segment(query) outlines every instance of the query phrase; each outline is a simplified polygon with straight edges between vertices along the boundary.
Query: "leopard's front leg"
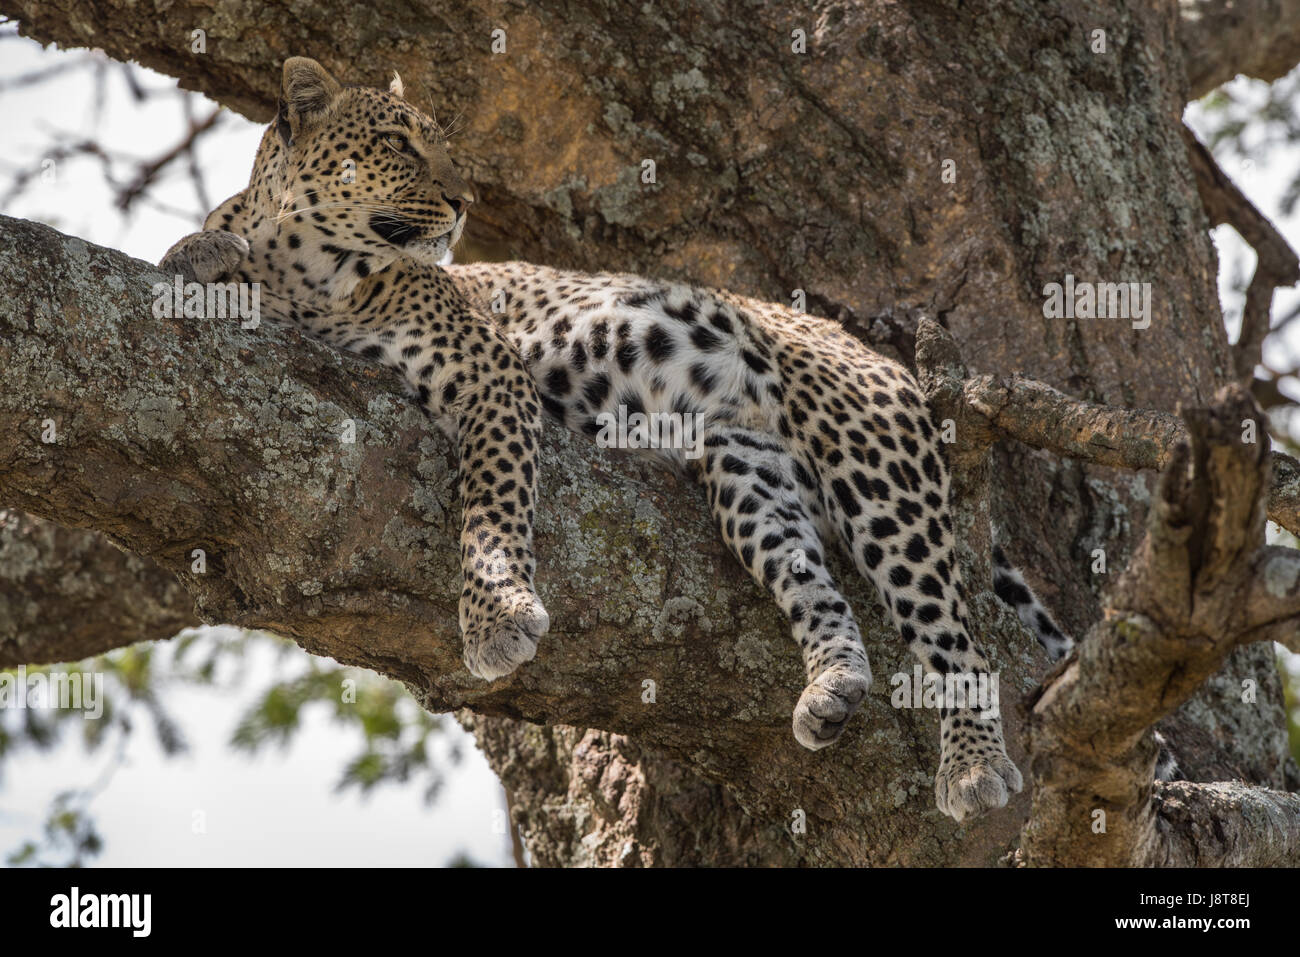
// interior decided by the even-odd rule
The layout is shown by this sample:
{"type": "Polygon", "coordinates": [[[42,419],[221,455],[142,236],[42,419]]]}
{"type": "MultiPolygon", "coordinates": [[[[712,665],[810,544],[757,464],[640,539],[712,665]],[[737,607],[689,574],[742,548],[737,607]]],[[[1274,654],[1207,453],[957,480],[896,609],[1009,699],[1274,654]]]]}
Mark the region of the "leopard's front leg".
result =
{"type": "Polygon", "coordinates": [[[184,237],[171,247],[160,262],[159,267],[167,275],[179,275],[187,282],[209,283],[225,280],[232,276],[248,258],[250,249],[248,242],[241,236],[225,230],[203,230],[184,237]]]}
{"type": "Polygon", "coordinates": [[[535,656],[538,640],[549,628],[549,616],[534,588],[535,561],[532,544],[537,479],[541,407],[535,384],[513,347],[483,320],[482,341],[470,347],[463,362],[451,362],[431,385],[420,386],[421,399],[455,419],[455,434],[460,457],[459,491],[462,510],[461,551],[464,582],[459,609],[466,667],[476,676],[490,681],[508,674],[535,656]]]}

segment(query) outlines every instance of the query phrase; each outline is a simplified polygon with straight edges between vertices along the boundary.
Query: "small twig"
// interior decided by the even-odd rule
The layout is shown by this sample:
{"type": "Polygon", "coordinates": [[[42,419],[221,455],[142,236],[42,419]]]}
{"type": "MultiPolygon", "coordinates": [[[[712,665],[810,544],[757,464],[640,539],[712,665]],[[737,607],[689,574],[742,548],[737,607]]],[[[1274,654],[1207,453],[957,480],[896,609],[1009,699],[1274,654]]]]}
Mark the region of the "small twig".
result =
{"type": "Polygon", "coordinates": [[[0,92],[10,92],[28,86],[36,85],[64,73],[81,67],[95,59],[94,55],[87,55],[56,63],[55,65],[31,71],[0,82],[0,92]]]}
{"type": "Polygon", "coordinates": [[[11,186],[0,198],[0,210],[6,209],[10,203],[22,193],[31,180],[42,174],[45,161],[51,160],[57,163],[76,155],[87,155],[99,160],[105,180],[114,188],[118,188],[112,176],[112,157],[93,141],[84,140],[53,147],[47,150],[33,166],[18,170],[14,175],[11,186]]]}
{"type": "MultiPolygon", "coordinates": [[[[201,228],[203,220],[208,210],[212,209],[213,205],[208,194],[205,181],[198,158],[196,147],[197,137],[190,137],[185,150],[187,158],[187,165],[191,180],[194,186],[200,212],[198,224],[201,228]]],[[[194,98],[186,94],[182,94],[183,112],[189,128],[194,129],[193,103],[194,98]]]]}
{"type": "Polygon", "coordinates": [[[1300,259],[1278,230],[1237,188],[1218,165],[1210,153],[1187,127],[1183,126],[1182,131],[1201,200],[1212,226],[1228,223],[1256,251],[1257,263],[1246,293],[1241,330],[1233,350],[1236,379],[1245,384],[1251,383],[1260,360],[1264,341],[1269,332],[1269,319],[1273,294],[1278,286],[1290,286],[1300,280],[1300,259]]]}
{"type": "Polygon", "coordinates": [[[196,139],[216,125],[220,116],[220,108],[213,110],[209,116],[196,125],[192,124],[186,136],[171,149],[151,162],[142,164],[134,181],[121,191],[116,204],[119,209],[126,212],[135,200],[153,183],[165,168],[192,148],[196,139]]]}
{"type": "MultiPolygon", "coordinates": [[[[1006,379],[986,375],[965,379],[951,334],[932,320],[923,319],[917,332],[917,365],[927,400],[939,418],[952,417],[957,425],[958,445],[954,465],[982,451],[1003,436],[1067,457],[1111,467],[1164,470],[1177,446],[1188,438],[1185,424],[1175,415],[1153,410],[1134,410],[1096,404],[1068,396],[1046,384],[1016,375],[1006,379]]],[[[1281,452],[1272,452],[1273,482],[1268,494],[1268,518],[1294,534],[1300,535],[1300,462],[1281,452]]]]}

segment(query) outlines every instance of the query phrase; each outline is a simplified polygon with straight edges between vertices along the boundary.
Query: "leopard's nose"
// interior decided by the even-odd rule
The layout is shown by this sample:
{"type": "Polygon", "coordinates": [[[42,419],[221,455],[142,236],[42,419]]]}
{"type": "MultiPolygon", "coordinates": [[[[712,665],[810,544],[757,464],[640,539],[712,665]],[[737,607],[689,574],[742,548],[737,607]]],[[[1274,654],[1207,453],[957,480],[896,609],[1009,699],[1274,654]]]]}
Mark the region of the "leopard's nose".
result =
{"type": "Polygon", "coordinates": [[[465,210],[473,203],[474,199],[472,194],[467,190],[453,195],[444,192],[442,196],[444,200],[453,210],[458,217],[464,214],[465,210]]]}

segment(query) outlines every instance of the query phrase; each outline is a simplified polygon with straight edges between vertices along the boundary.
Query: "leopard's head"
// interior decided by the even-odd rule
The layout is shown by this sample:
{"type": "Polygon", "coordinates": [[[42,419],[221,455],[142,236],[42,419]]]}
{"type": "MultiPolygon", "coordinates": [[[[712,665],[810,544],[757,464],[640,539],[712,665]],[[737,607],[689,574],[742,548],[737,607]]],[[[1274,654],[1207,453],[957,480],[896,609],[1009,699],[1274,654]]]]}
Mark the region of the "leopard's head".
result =
{"type": "Polygon", "coordinates": [[[279,242],[295,247],[309,242],[344,260],[343,253],[363,253],[379,267],[403,254],[425,265],[436,265],[459,239],[474,195],[468,183],[457,173],[447,153],[445,136],[435,122],[404,100],[401,81],[396,76],[388,91],[341,85],[315,60],[295,56],[284,63],[281,99],[275,125],[283,160],[276,234],[279,242]]]}

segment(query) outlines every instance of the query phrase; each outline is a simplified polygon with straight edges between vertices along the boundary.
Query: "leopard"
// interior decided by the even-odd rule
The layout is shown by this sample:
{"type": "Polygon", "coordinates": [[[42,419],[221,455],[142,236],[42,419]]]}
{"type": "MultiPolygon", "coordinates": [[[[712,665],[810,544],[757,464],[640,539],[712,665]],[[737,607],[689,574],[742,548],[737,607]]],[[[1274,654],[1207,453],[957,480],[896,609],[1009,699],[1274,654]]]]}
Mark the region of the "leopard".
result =
{"type": "MultiPolygon", "coordinates": [[[[342,84],[314,59],[293,56],[283,64],[277,113],[260,140],[248,186],[210,212],[201,231],[181,239],[162,259],[161,269],[189,281],[257,283],[265,317],[399,371],[426,417],[454,443],[459,459],[461,591],[459,614],[464,666],[479,680],[500,680],[534,658],[551,619],[537,592],[533,534],[544,419],[598,442],[611,417],[680,417],[697,425],[694,451],[683,442],[649,443],[639,452],[702,485],[714,524],[730,553],[784,613],[808,680],[793,709],[792,730],[797,743],[815,752],[836,742],[872,687],[872,673],[855,614],[832,575],[828,544],[872,584],[904,643],[930,674],[977,679],[990,673],[989,660],[973,634],[956,543],[948,464],[941,436],[915,377],[900,363],[871,349],[835,321],[717,289],[626,274],[573,272],[529,263],[450,262],[476,195],[451,160],[445,130],[407,99],[399,75],[384,89],[342,84]]],[[[941,708],[934,804],[957,823],[1003,806],[1024,786],[1021,772],[1007,755],[1000,714],[961,706],[941,708]]],[[[1054,660],[1074,646],[999,549],[994,556],[995,589],[1054,660]]]]}

